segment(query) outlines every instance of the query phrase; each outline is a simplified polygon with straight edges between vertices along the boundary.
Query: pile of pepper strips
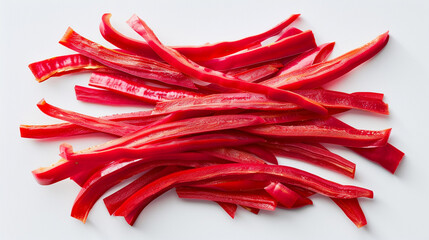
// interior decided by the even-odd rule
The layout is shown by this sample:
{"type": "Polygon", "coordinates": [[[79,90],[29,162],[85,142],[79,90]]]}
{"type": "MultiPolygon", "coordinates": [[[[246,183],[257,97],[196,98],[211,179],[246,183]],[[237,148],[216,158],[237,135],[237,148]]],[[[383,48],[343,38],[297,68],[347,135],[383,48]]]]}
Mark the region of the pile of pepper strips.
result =
{"type": "Polygon", "coordinates": [[[60,56],[33,63],[29,67],[38,81],[77,72],[91,72],[89,85],[97,88],[75,86],[77,100],[101,104],[154,106],[152,110],[98,117],[89,116],[55,107],[42,100],[37,105],[43,113],[67,122],[53,125],[20,125],[21,136],[27,138],[46,139],[89,134],[99,132],[117,136],[115,140],[76,152],[68,143],[60,146],[61,160],[50,166],[33,170],[34,177],[41,185],[48,185],[69,178],[82,187],[74,203],[71,216],[85,222],[91,208],[106,191],[125,180],[136,175],[136,179],[103,200],[110,214],[123,217],[132,226],[142,210],[154,199],[174,187],[179,197],[215,201],[233,218],[238,205],[256,214],[259,210],[292,209],[312,204],[310,195],[319,194],[331,198],[358,227],[366,225],[366,220],[358,201],[360,197],[373,198],[373,191],[364,188],[339,184],[298,169],[277,164],[277,156],[305,161],[353,178],[355,173],[355,164],[328,150],[323,143],[341,145],[394,173],[404,154],[388,142],[390,129],[375,131],[356,129],[335,118],[335,114],[355,109],[388,115],[388,108],[381,93],[363,92],[347,93],[323,89],[322,85],[345,74],[377,54],[388,42],[389,35],[385,32],[367,44],[327,61],[335,43],[316,45],[312,31],[302,31],[289,25],[300,16],[296,13],[268,31],[238,40],[198,46],[164,46],[144,21],[134,15],[126,23],[143,38],[138,40],[125,36],[112,27],[110,20],[111,14],[104,14],[100,26],[100,31],[104,38],[119,49],[109,49],[87,39],[69,27],[59,43],[78,53],[73,55],[60,56]],[[265,45],[260,43],[272,38],[272,43],[265,45]]]}

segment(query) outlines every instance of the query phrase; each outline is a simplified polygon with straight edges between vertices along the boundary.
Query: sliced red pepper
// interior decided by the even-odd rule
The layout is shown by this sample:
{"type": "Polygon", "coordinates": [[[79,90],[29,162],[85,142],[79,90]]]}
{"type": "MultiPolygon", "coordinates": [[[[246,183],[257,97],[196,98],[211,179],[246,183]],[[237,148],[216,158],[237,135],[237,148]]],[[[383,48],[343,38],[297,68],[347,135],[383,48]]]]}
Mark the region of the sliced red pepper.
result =
{"type": "Polygon", "coordinates": [[[208,68],[219,71],[226,71],[228,70],[256,64],[280,59],[302,53],[312,49],[316,47],[314,36],[311,31],[306,31],[295,35],[284,38],[274,43],[249,50],[219,58],[214,58],[203,62],[199,62],[199,64],[208,68]]]}
{"type": "Polygon", "coordinates": [[[355,164],[332,152],[327,149],[321,145],[316,143],[311,144],[305,143],[284,143],[280,144],[266,144],[265,146],[272,149],[275,153],[285,157],[295,158],[301,160],[329,169],[333,170],[337,172],[345,175],[349,177],[354,178],[356,166],[355,164]]]}
{"type": "Polygon", "coordinates": [[[294,91],[300,94],[319,103],[328,108],[333,108],[356,109],[378,113],[388,115],[389,113],[388,109],[388,105],[381,100],[373,97],[368,97],[369,92],[365,94],[361,93],[348,94],[346,93],[336,91],[321,89],[306,89],[304,90],[296,90],[294,91]]]}
{"type": "Polygon", "coordinates": [[[303,32],[303,31],[297,28],[293,27],[287,27],[280,35],[278,39],[275,41],[283,40],[281,39],[286,38],[303,32]]]}
{"type": "Polygon", "coordinates": [[[184,170],[180,167],[174,166],[170,166],[166,167],[157,167],[150,170],[135,180],[119,190],[114,193],[103,199],[105,205],[111,215],[115,212],[118,207],[129,197],[140,189],[148,184],[153,181],[167,175],[180,170],[184,170]]]}
{"type": "Polygon", "coordinates": [[[104,65],[123,72],[139,77],[155,80],[169,84],[189,88],[195,88],[192,79],[166,64],[150,59],[113,50],[106,48],[83,37],[78,34],[72,29],[69,27],[59,43],[85,56],[103,64],[104,65]]]}
{"type": "Polygon", "coordinates": [[[331,198],[342,210],[351,221],[359,228],[365,226],[367,223],[366,218],[359,204],[358,198],[346,199],[331,198]]]}
{"type": "Polygon", "coordinates": [[[219,202],[217,201],[216,203],[223,208],[226,213],[227,211],[227,213],[230,217],[234,219],[237,208],[237,205],[235,204],[223,202],[219,202]]]}
{"type": "Polygon", "coordinates": [[[278,75],[282,75],[287,74],[296,70],[322,62],[324,62],[328,57],[331,53],[334,47],[335,43],[336,42],[330,42],[332,43],[328,43],[320,45],[313,49],[299,55],[287,63],[286,63],[282,69],[281,68],[277,74],[278,75]]]}
{"type": "Polygon", "coordinates": [[[246,163],[263,164],[265,163],[265,161],[257,156],[253,154],[246,152],[233,148],[227,148],[223,146],[219,148],[205,149],[207,150],[198,151],[207,154],[211,156],[216,157],[234,162],[246,163]]]}
{"type": "Polygon", "coordinates": [[[179,187],[175,189],[179,198],[194,199],[216,201],[231,203],[236,204],[243,206],[265,210],[274,211],[277,205],[276,201],[265,192],[260,190],[260,191],[234,192],[229,192],[219,191],[211,189],[206,189],[191,187],[179,187]]]}
{"type": "Polygon", "coordinates": [[[32,72],[38,82],[42,82],[53,76],[59,76],[70,73],[74,72],[89,71],[89,70],[94,71],[94,70],[101,71],[110,71],[107,67],[96,61],[90,58],[84,56],[80,54],[74,54],[68,55],[55,57],[37,62],[32,63],[28,66],[32,72]]]}
{"type": "MultiPolygon", "coordinates": [[[[36,138],[40,139],[56,137],[65,137],[85,134],[98,132],[98,131],[87,128],[71,123],[60,123],[62,124],[40,125],[20,125],[20,129],[21,137],[28,138],[36,138]]],[[[165,114],[157,114],[151,115],[152,111],[140,111],[142,112],[137,112],[122,114],[118,114],[106,116],[100,118],[103,119],[122,122],[139,126],[143,126],[152,123],[165,117],[165,114]]]]}
{"type": "Polygon", "coordinates": [[[50,116],[76,124],[83,127],[119,136],[122,136],[139,130],[141,127],[125,123],[119,122],[93,117],[78,113],[61,109],[48,104],[43,98],[37,105],[40,110],[46,114],[50,116]]]}
{"type": "Polygon", "coordinates": [[[279,67],[284,66],[283,65],[276,63],[270,63],[256,67],[248,69],[245,69],[238,72],[229,72],[226,74],[231,75],[232,75],[244,81],[249,82],[255,82],[266,77],[278,72],[279,68],[279,67]]]}
{"type": "Polygon", "coordinates": [[[301,197],[301,196],[281,183],[275,182],[271,182],[269,185],[264,188],[264,190],[283,206],[287,208],[291,208],[295,206],[301,197]]]}
{"type": "Polygon", "coordinates": [[[136,99],[149,103],[156,103],[160,101],[165,101],[184,98],[193,98],[203,96],[201,94],[194,92],[184,90],[163,88],[151,86],[146,84],[140,79],[133,78],[122,74],[111,74],[93,73],[90,78],[89,85],[113,91],[124,95],[136,99]]]}
{"type": "Polygon", "coordinates": [[[77,100],[92,103],[107,105],[118,105],[123,106],[121,105],[132,106],[147,106],[150,104],[135,99],[126,97],[122,95],[109,91],[99,89],[91,88],[75,85],[75,94],[77,100]]]}
{"type": "Polygon", "coordinates": [[[153,156],[159,154],[192,151],[200,151],[206,154],[231,161],[242,163],[264,163],[264,161],[254,156],[246,156],[246,153],[235,150],[228,149],[215,151],[214,149],[220,146],[225,147],[232,147],[255,143],[260,143],[265,141],[260,138],[245,134],[241,134],[238,132],[226,132],[224,133],[219,133],[205,134],[179,138],[170,140],[160,141],[138,147],[120,147],[92,152],[80,152],[74,153],[70,147],[64,148],[63,157],[72,162],[90,161],[100,159],[106,162],[123,158],[137,158],[149,156],[153,156]],[[211,150],[203,151],[207,149],[213,149],[211,150]]]}
{"type": "Polygon", "coordinates": [[[131,177],[139,173],[155,167],[164,166],[176,166],[199,167],[205,164],[216,163],[212,158],[206,158],[203,154],[193,153],[177,153],[170,155],[160,155],[150,158],[113,162],[92,175],[90,179],[84,185],[76,198],[71,212],[71,216],[85,222],[90,210],[97,200],[108,190],[122,181],[131,177]]]}
{"type": "Polygon", "coordinates": [[[252,145],[246,145],[238,147],[238,149],[240,149],[246,151],[255,155],[262,159],[266,162],[273,164],[278,164],[278,162],[276,156],[269,150],[265,148],[260,145],[254,144],[250,144],[252,145]]]}
{"type": "Polygon", "coordinates": [[[328,113],[326,109],[318,104],[297,94],[287,91],[269,87],[258,84],[245,82],[237,78],[229,76],[220,72],[209,69],[195,63],[190,60],[173,49],[167,47],[162,44],[151,30],[141,19],[135,15],[127,22],[131,27],[144,38],[156,53],[168,63],[182,72],[188,75],[209,83],[214,83],[225,87],[252,92],[264,94],[270,99],[285,102],[292,102],[297,104],[308,110],[323,114],[328,113]]]}
{"type": "MultiPolygon", "coordinates": [[[[299,14],[292,14],[290,17],[274,27],[265,32],[239,40],[226,42],[221,42],[213,44],[208,44],[200,46],[194,46],[172,47],[177,51],[186,56],[190,59],[197,62],[211,59],[213,58],[225,56],[242,50],[252,46],[280,33],[284,29],[299,17],[299,14]]],[[[107,41],[120,48],[143,56],[157,58],[158,56],[146,42],[133,39],[122,34],[113,28],[110,22],[111,13],[103,14],[101,25],[100,23],[100,32],[107,41]]]]}
{"type": "MultiPolygon", "coordinates": [[[[386,145],[374,148],[362,148],[348,147],[352,150],[358,154],[378,164],[393,174],[394,174],[402,159],[403,159],[404,153],[389,143],[386,144],[386,145]]],[[[356,129],[334,117],[329,118],[324,120],[315,121],[311,121],[311,124],[314,124],[324,126],[330,126],[347,129],[356,129]]]]}
{"type": "Polygon", "coordinates": [[[117,210],[114,215],[119,216],[124,216],[128,223],[132,225],[143,208],[159,195],[174,187],[194,185],[210,181],[221,179],[246,179],[250,180],[254,179],[272,181],[276,181],[302,187],[329,197],[344,198],[369,197],[373,197],[372,191],[358,187],[341,185],[324,179],[304,171],[285,166],[277,165],[255,164],[223,164],[221,165],[205,167],[177,172],[161,178],[145,186],[125,201],[117,210]]]}
{"type": "Polygon", "coordinates": [[[260,190],[266,187],[269,183],[270,182],[264,181],[242,180],[216,180],[206,183],[202,184],[194,185],[195,187],[208,188],[223,191],[251,191],[260,190]]]}
{"type": "Polygon", "coordinates": [[[387,43],[389,38],[388,31],[365,45],[340,56],[329,61],[302,68],[284,75],[278,76],[267,80],[261,83],[266,86],[275,87],[283,89],[292,89],[313,88],[318,87],[345,74],[377,54],[387,43]]]}
{"type": "Polygon", "coordinates": [[[383,146],[387,143],[391,130],[391,129],[376,131],[367,130],[349,129],[330,127],[326,127],[307,125],[302,125],[294,126],[290,125],[286,126],[282,125],[265,125],[263,126],[258,126],[243,128],[242,130],[250,133],[265,136],[272,138],[279,138],[285,140],[291,140],[294,142],[320,142],[336,144],[344,146],[361,147],[376,147],[383,146]]]}

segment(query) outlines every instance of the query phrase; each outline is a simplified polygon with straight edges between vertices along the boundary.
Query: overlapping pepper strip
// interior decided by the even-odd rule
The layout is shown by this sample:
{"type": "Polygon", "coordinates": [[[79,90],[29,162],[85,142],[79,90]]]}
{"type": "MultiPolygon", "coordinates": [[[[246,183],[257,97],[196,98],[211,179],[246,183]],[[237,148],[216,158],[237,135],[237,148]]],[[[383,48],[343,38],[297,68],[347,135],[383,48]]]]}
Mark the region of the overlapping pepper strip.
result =
{"type": "Polygon", "coordinates": [[[326,62],[321,63],[298,69],[294,71],[261,82],[262,85],[284,89],[294,89],[313,88],[318,87],[345,74],[374,56],[384,48],[388,41],[389,38],[388,31],[363,46],[326,62]]]}
{"type": "Polygon", "coordinates": [[[90,88],[78,85],[75,85],[75,91],[76,99],[80,101],[91,103],[118,106],[146,106],[151,105],[136,99],[125,97],[116,93],[111,91],[93,88],[90,88]]]}
{"type": "Polygon", "coordinates": [[[144,38],[156,53],[168,63],[185,74],[206,82],[213,83],[226,87],[235,89],[264,94],[270,99],[285,102],[290,102],[295,103],[308,110],[318,113],[326,114],[327,110],[323,106],[300,95],[292,92],[269,87],[258,84],[245,82],[241,80],[201,66],[190,60],[176,51],[163,45],[157,38],[149,27],[140,19],[134,15],[128,22],[131,27],[144,38]]]}
{"type": "Polygon", "coordinates": [[[115,211],[114,215],[119,216],[124,216],[128,223],[132,225],[136,219],[137,215],[156,197],[174,187],[187,186],[199,184],[210,181],[222,179],[236,180],[239,179],[276,181],[304,188],[329,197],[340,198],[352,198],[365,197],[372,198],[374,194],[370,190],[358,187],[342,185],[329,181],[304,171],[290,167],[277,165],[247,164],[222,164],[177,172],[161,178],[147,185],[134,194],[129,198],[115,211]]]}
{"type": "MultiPolygon", "coordinates": [[[[234,41],[228,41],[198,46],[171,47],[174,49],[195,62],[207,60],[232,54],[250,47],[278,34],[298,18],[300,14],[294,14],[276,26],[262,33],[234,41]]],[[[159,59],[158,54],[145,42],[127,37],[114,29],[110,22],[111,14],[107,13],[102,16],[102,21],[100,24],[100,31],[104,38],[115,46],[133,53],[152,58],[159,59]]]]}
{"type": "Polygon", "coordinates": [[[75,51],[104,65],[109,67],[135,76],[154,80],[177,86],[188,88],[195,88],[195,87],[191,78],[178,71],[174,68],[167,64],[150,59],[109,49],[104,47],[81,36],[69,27],[59,43],[75,51]]]}

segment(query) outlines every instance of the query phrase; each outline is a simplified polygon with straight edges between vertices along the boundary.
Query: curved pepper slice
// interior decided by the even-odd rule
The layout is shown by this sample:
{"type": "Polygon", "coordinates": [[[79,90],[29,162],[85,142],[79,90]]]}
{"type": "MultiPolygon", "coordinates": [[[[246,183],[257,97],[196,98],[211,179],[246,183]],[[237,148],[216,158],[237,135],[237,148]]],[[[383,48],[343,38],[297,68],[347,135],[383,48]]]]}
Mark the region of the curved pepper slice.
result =
{"type": "Polygon", "coordinates": [[[153,104],[162,101],[166,101],[184,98],[193,98],[203,96],[203,95],[198,93],[184,90],[163,88],[151,86],[146,84],[140,79],[133,78],[122,74],[115,74],[93,73],[90,78],[89,85],[113,91],[120,94],[149,103],[153,104]]]}
{"type": "Polygon", "coordinates": [[[352,147],[376,147],[383,146],[387,143],[391,130],[392,129],[387,129],[378,131],[350,129],[331,127],[327,127],[307,125],[264,125],[262,126],[258,126],[242,128],[243,131],[258,135],[274,138],[282,139],[287,141],[300,142],[320,142],[329,143],[352,147]]]}
{"type": "Polygon", "coordinates": [[[219,58],[214,58],[203,62],[199,62],[199,64],[208,68],[219,71],[223,71],[261,63],[280,59],[300,54],[316,47],[314,36],[311,31],[307,31],[288,37],[287,37],[268,45],[258,47],[253,49],[219,58]]]}
{"type": "Polygon", "coordinates": [[[374,194],[370,190],[353,186],[348,186],[342,185],[329,181],[307,172],[290,167],[277,165],[253,164],[222,164],[177,172],[161,178],[145,186],[133,195],[118,208],[114,215],[119,216],[124,216],[128,223],[132,225],[136,219],[136,216],[156,197],[172,188],[186,185],[186,186],[199,184],[210,181],[224,179],[239,179],[276,181],[297,186],[302,187],[329,197],[344,198],[350,198],[365,197],[372,198],[374,194]]]}
{"type": "Polygon", "coordinates": [[[205,82],[214,83],[229,88],[264,94],[269,98],[278,101],[295,103],[308,110],[324,114],[328,111],[323,107],[315,102],[292,92],[269,87],[258,84],[245,82],[237,78],[229,76],[220,72],[203,67],[190,60],[176,51],[163,45],[148,26],[141,19],[134,15],[127,23],[139,34],[143,37],[156,53],[168,63],[179,70],[183,73],[201,80],[205,82]]]}
{"type": "MultiPolygon", "coordinates": [[[[232,54],[252,46],[278,34],[300,16],[299,14],[294,14],[276,26],[262,33],[234,41],[228,41],[211,44],[208,44],[200,46],[182,46],[172,47],[172,48],[196,62],[232,54]]],[[[130,38],[122,34],[113,28],[110,22],[111,14],[107,13],[102,16],[102,21],[100,24],[100,31],[105,39],[117,47],[140,55],[157,59],[158,56],[146,42],[130,38]]]]}
{"type": "Polygon", "coordinates": [[[123,72],[139,77],[155,80],[169,84],[189,88],[195,88],[192,79],[168,65],[154,60],[109,49],[104,47],[81,36],[69,27],[59,43],[69,48],[104,65],[123,72]]]}
{"type": "Polygon", "coordinates": [[[351,221],[359,228],[365,226],[367,223],[366,218],[360,206],[359,202],[357,198],[347,199],[330,198],[342,209],[342,210],[351,221]]]}
{"type": "Polygon", "coordinates": [[[387,43],[389,38],[388,32],[386,32],[365,45],[340,56],[329,61],[313,65],[282,75],[260,82],[264,85],[284,89],[294,89],[313,88],[318,87],[345,74],[377,54],[378,52],[382,50],[387,43]]]}
{"type": "Polygon", "coordinates": [[[80,101],[91,103],[101,104],[105,105],[124,106],[146,106],[151,105],[136,99],[127,97],[111,91],[85,87],[77,85],[75,85],[75,91],[76,99],[80,101]]]}

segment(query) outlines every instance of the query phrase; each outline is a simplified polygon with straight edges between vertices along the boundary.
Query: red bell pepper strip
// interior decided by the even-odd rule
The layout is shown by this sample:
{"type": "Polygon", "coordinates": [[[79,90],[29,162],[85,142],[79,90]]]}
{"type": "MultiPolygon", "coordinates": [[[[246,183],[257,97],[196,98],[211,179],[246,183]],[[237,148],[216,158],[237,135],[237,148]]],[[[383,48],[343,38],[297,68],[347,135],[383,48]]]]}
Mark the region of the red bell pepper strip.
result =
{"type": "Polygon", "coordinates": [[[254,164],[222,164],[177,172],[161,178],[152,182],[141,189],[125,201],[116,211],[113,215],[120,216],[124,216],[128,223],[132,225],[143,208],[159,195],[175,187],[194,185],[210,181],[222,179],[245,179],[250,180],[254,179],[272,181],[276,181],[305,188],[330,197],[342,198],[373,197],[372,191],[358,187],[341,185],[324,179],[304,171],[290,167],[278,165],[254,164]]]}
{"type": "Polygon", "coordinates": [[[255,155],[264,160],[265,162],[273,164],[278,164],[278,161],[275,155],[269,150],[265,148],[264,148],[260,145],[254,144],[250,144],[252,145],[245,145],[238,147],[237,148],[241,150],[246,151],[255,155]]]}
{"type": "Polygon", "coordinates": [[[217,148],[207,149],[199,151],[200,152],[215,157],[222,159],[228,160],[234,162],[247,163],[260,164],[264,164],[265,162],[264,160],[253,154],[246,152],[233,148],[228,148],[223,146],[219,148],[217,148]]]}
{"type": "MultiPolygon", "coordinates": [[[[293,110],[302,108],[295,104],[279,102],[270,100],[264,95],[252,93],[223,93],[221,94],[214,94],[197,98],[190,98],[178,99],[166,102],[161,102],[156,105],[154,109],[154,113],[169,113],[179,111],[202,110],[217,110],[240,109],[267,110],[293,110]]],[[[384,114],[388,114],[388,105],[381,100],[365,97],[358,94],[349,94],[340,92],[321,89],[311,89],[307,90],[299,90],[299,93],[312,100],[316,101],[330,109],[352,109],[352,108],[379,113],[384,114]]]]}
{"type": "Polygon", "coordinates": [[[296,143],[284,143],[280,144],[269,144],[263,145],[268,148],[272,149],[275,153],[281,156],[288,157],[305,161],[322,167],[328,169],[333,170],[337,172],[345,175],[349,177],[354,178],[356,166],[355,164],[332,152],[327,149],[320,144],[296,143]]]}
{"type": "Polygon", "coordinates": [[[278,76],[267,80],[261,83],[266,86],[275,87],[283,89],[292,89],[313,88],[318,87],[345,74],[377,54],[387,43],[389,38],[388,31],[387,33],[382,34],[375,39],[363,46],[340,56],[329,61],[302,68],[284,75],[278,76]]]}
{"type": "Polygon", "coordinates": [[[279,64],[277,63],[270,63],[256,67],[248,69],[245,69],[239,72],[229,72],[227,73],[228,75],[232,75],[244,81],[249,82],[255,82],[266,77],[278,72],[279,68],[279,64]]]}
{"type": "Polygon", "coordinates": [[[219,71],[226,71],[232,69],[280,59],[291,56],[297,55],[312,49],[316,47],[314,36],[311,31],[306,31],[295,35],[284,38],[274,43],[231,55],[219,58],[214,58],[203,62],[199,62],[199,64],[208,68],[219,71]]]}
{"type": "Polygon", "coordinates": [[[116,105],[120,106],[124,105],[129,106],[146,106],[150,105],[141,101],[118,94],[114,92],[99,89],[91,88],[75,85],[75,91],[76,99],[80,101],[91,103],[101,104],[108,105],[116,105]]]}
{"type": "Polygon", "coordinates": [[[159,155],[151,158],[119,161],[117,162],[113,162],[92,175],[90,179],[84,185],[76,198],[71,212],[71,216],[85,222],[90,210],[97,200],[108,190],[122,181],[131,177],[141,172],[160,166],[176,166],[199,167],[205,164],[215,163],[216,161],[201,154],[193,153],[177,153],[170,155],[159,155]]]}
{"type": "Polygon", "coordinates": [[[223,202],[219,202],[217,201],[216,203],[223,208],[226,213],[232,218],[234,219],[237,208],[237,205],[235,204],[223,202]]]}
{"type": "Polygon", "coordinates": [[[115,212],[118,207],[129,197],[136,192],[141,188],[145,186],[151,182],[159,178],[180,170],[184,170],[180,167],[174,166],[168,166],[166,167],[157,167],[150,170],[135,180],[119,190],[114,193],[103,199],[105,205],[111,215],[115,212]]]}
{"type": "Polygon", "coordinates": [[[303,197],[286,186],[284,184],[276,182],[272,182],[263,189],[284,207],[287,208],[293,208],[297,206],[303,206],[303,203],[307,203],[310,199],[307,200],[303,197]]]}
{"type": "MultiPolygon", "coordinates": [[[[250,72],[253,70],[258,71],[260,70],[257,70],[264,66],[267,67],[272,67],[278,69],[282,68],[284,65],[281,63],[277,61],[273,61],[273,62],[261,64],[260,65],[243,67],[241,68],[233,69],[225,73],[229,75],[237,76],[243,73],[250,72]]],[[[241,79],[244,80],[246,79],[241,79]]]]}
{"type": "Polygon", "coordinates": [[[246,210],[256,215],[258,215],[260,211],[261,210],[257,208],[253,208],[245,206],[240,205],[240,207],[241,207],[246,210]]]}
{"type": "Polygon", "coordinates": [[[266,187],[270,182],[266,181],[241,180],[217,180],[202,184],[194,185],[196,187],[213,189],[223,191],[251,191],[260,190],[266,187]]]}
{"type": "MultiPolygon", "coordinates": [[[[374,148],[360,148],[348,147],[353,151],[369,160],[374,162],[378,164],[393,174],[394,174],[402,159],[403,159],[404,153],[389,143],[386,144],[386,145],[374,148]]],[[[334,117],[327,118],[329,119],[316,121],[311,121],[310,124],[314,124],[322,126],[330,126],[347,129],[356,129],[334,117]]]]}
{"type": "Polygon", "coordinates": [[[286,126],[280,125],[266,125],[262,126],[255,126],[246,128],[242,128],[243,131],[258,135],[286,140],[290,140],[294,142],[320,142],[336,144],[351,147],[378,147],[383,146],[387,143],[391,130],[392,129],[387,129],[378,131],[350,129],[331,127],[326,127],[307,125],[290,125],[286,126]]]}
{"type": "Polygon", "coordinates": [[[369,92],[355,92],[350,94],[359,96],[373,99],[378,100],[383,100],[384,96],[384,94],[383,93],[369,92]]]}
{"type": "Polygon", "coordinates": [[[125,75],[119,74],[107,74],[93,73],[90,78],[89,85],[113,91],[120,94],[140,100],[144,102],[150,103],[154,104],[160,101],[165,101],[184,98],[193,98],[202,96],[203,95],[195,92],[177,89],[170,89],[151,86],[146,84],[139,79],[133,78],[125,75]]]}
{"type": "MultiPolygon", "coordinates": [[[[98,132],[98,131],[87,128],[71,123],[60,123],[62,124],[40,125],[20,125],[20,129],[21,137],[28,138],[36,138],[40,139],[56,137],[63,137],[79,135],[98,132]]],[[[148,124],[152,123],[165,117],[165,114],[157,114],[151,115],[152,111],[141,111],[132,113],[118,114],[101,117],[103,119],[131,124],[139,126],[144,126],[148,124]]]]}
{"type": "Polygon", "coordinates": [[[79,72],[87,70],[98,70],[109,71],[107,67],[96,61],[86,57],[80,54],[74,54],[68,55],[55,57],[37,62],[32,63],[28,66],[32,72],[38,82],[42,82],[53,76],[59,76],[73,72],[79,72]]]}
{"type": "Polygon", "coordinates": [[[292,102],[297,104],[308,110],[324,114],[328,111],[325,108],[316,103],[297,94],[287,91],[269,87],[258,84],[245,82],[237,78],[226,75],[220,72],[209,69],[195,63],[190,60],[173,49],[166,47],[160,42],[152,31],[141,19],[135,15],[127,22],[131,27],[144,38],[156,53],[168,63],[182,72],[188,75],[209,83],[214,83],[225,87],[264,94],[270,99],[285,102],[292,102]]]}
{"type": "Polygon", "coordinates": [[[43,98],[37,105],[40,110],[46,114],[50,116],[76,124],[80,126],[99,131],[119,136],[122,136],[139,130],[142,127],[129,124],[93,117],[78,113],[61,109],[48,104],[43,98]]]}
{"type": "MultiPolygon", "coordinates": [[[[207,60],[232,54],[252,46],[280,33],[284,29],[299,17],[299,14],[294,14],[276,26],[265,32],[252,36],[247,37],[239,40],[226,42],[221,42],[213,44],[208,44],[200,46],[194,46],[172,47],[177,51],[186,56],[190,59],[197,62],[207,60]]],[[[122,34],[113,28],[110,22],[111,13],[103,14],[101,25],[100,23],[100,32],[107,41],[120,48],[143,56],[155,58],[158,56],[146,42],[133,39],[122,34]]]]}
{"type": "Polygon", "coordinates": [[[366,218],[359,204],[358,198],[346,199],[331,198],[342,210],[351,221],[359,228],[365,226],[367,223],[366,218]]]}
{"type": "Polygon", "coordinates": [[[104,47],[81,36],[69,27],[59,43],[75,51],[104,65],[123,72],[139,77],[155,80],[169,84],[189,88],[195,88],[192,79],[166,64],[154,60],[109,49],[104,47]]]}
{"type": "Polygon", "coordinates": [[[206,189],[191,187],[179,187],[175,189],[179,198],[194,199],[216,201],[231,203],[236,204],[243,206],[265,210],[274,211],[277,205],[276,201],[265,192],[260,190],[259,191],[237,192],[229,192],[219,191],[211,189],[206,189]]]}
{"type": "Polygon", "coordinates": [[[103,161],[110,161],[125,158],[137,158],[149,156],[153,156],[158,154],[169,153],[193,151],[200,151],[212,156],[240,163],[264,163],[264,161],[254,156],[246,156],[246,153],[230,150],[207,150],[207,152],[202,150],[221,147],[232,147],[255,143],[259,143],[264,142],[264,140],[254,136],[230,131],[232,132],[204,134],[179,138],[170,140],[160,141],[138,147],[120,147],[103,150],[86,152],[74,153],[70,146],[65,147],[63,150],[62,156],[68,160],[73,162],[90,161],[94,161],[98,159],[103,159],[103,161]]]}
{"type": "Polygon", "coordinates": [[[334,47],[335,43],[336,42],[330,42],[332,43],[328,43],[320,45],[313,49],[299,55],[284,65],[284,67],[277,72],[276,76],[287,74],[296,70],[322,62],[326,62],[325,61],[331,53],[334,47]]]}
{"type": "Polygon", "coordinates": [[[369,93],[363,94],[361,93],[349,94],[341,92],[322,89],[307,89],[303,90],[295,90],[295,92],[315,101],[319,103],[328,108],[333,108],[356,109],[378,113],[388,115],[389,113],[388,109],[388,105],[381,100],[373,97],[368,97],[369,93]]]}

